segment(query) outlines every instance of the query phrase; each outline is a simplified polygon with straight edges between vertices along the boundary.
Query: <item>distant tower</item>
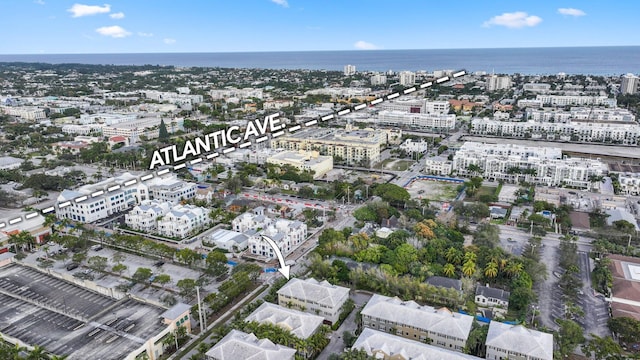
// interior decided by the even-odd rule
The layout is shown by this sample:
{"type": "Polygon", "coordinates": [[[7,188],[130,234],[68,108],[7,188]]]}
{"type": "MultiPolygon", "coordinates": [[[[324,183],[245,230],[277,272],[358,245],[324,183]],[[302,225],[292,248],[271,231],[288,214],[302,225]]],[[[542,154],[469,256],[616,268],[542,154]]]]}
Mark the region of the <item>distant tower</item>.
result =
{"type": "Polygon", "coordinates": [[[622,77],[621,81],[620,92],[623,94],[635,94],[638,90],[638,86],[640,78],[630,73],[623,76],[622,77]]]}
{"type": "Polygon", "coordinates": [[[387,80],[387,76],[382,74],[375,74],[371,76],[370,81],[371,85],[375,86],[376,85],[382,85],[386,84],[387,80]]]}
{"type": "Polygon", "coordinates": [[[502,76],[493,75],[489,76],[486,82],[486,87],[487,91],[494,91],[503,89],[507,89],[511,87],[511,80],[509,76],[502,76]]]}
{"type": "Polygon", "coordinates": [[[403,71],[399,73],[399,82],[401,86],[409,86],[414,85],[416,80],[416,76],[414,72],[407,71],[403,71]]]}
{"type": "Polygon", "coordinates": [[[350,65],[344,65],[344,75],[346,76],[350,76],[355,74],[356,72],[356,66],[348,64],[350,65]]]}

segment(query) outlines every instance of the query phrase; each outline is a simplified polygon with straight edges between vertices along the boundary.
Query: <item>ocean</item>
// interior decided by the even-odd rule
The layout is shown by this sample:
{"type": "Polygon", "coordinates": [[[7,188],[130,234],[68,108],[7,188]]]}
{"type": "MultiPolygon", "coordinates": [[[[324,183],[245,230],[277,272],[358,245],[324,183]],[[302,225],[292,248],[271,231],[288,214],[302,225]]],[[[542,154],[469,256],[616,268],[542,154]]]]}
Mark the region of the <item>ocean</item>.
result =
{"type": "Polygon", "coordinates": [[[410,71],[457,70],[464,69],[471,72],[481,71],[510,74],[518,73],[525,75],[567,73],[565,74],[618,75],[629,73],[640,73],[640,46],[623,47],[526,48],[494,49],[406,50],[313,51],[303,52],[247,52],[225,53],[171,53],[107,54],[54,54],[0,55],[0,62],[37,62],[58,64],[65,63],[126,65],[170,65],[182,67],[205,67],[330,70],[342,71],[344,66],[348,64],[355,65],[358,71],[410,71]]]}

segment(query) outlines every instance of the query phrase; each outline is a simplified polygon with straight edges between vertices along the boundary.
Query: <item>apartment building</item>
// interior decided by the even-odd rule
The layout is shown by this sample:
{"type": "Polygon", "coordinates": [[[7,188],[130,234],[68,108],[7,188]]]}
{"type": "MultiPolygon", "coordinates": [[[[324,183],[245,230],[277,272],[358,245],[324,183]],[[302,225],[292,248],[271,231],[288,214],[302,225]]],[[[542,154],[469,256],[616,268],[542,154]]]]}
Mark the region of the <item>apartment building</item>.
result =
{"type": "Polygon", "coordinates": [[[551,84],[541,83],[528,83],[523,85],[523,89],[524,91],[537,92],[544,93],[548,92],[551,88],[551,84]]]}
{"type": "Polygon", "coordinates": [[[267,261],[275,259],[276,255],[272,247],[263,239],[262,235],[267,236],[276,243],[285,256],[295,249],[306,240],[307,234],[307,226],[303,222],[284,219],[272,219],[260,213],[255,212],[251,213],[247,212],[240,215],[233,220],[231,225],[233,230],[239,232],[243,233],[248,237],[247,244],[249,253],[258,259],[267,261]]]}
{"type": "Polygon", "coordinates": [[[481,358],[445,349],[431,345],[411,340],[404,339],[394,335],[368,328],[364,328],[362,332],[352,347],[355,350],[364,350],[370,356],[375,359],[388,360],[410,359],[413,360],[431,360],[435,359],[442,360],[480,360],[481,358]]]}
{"type": "Polygon", "coordinates": [[[540,94],[536,96],[536,100],[540,100],[543,105],[560,106],[601,106],[616,107],[617,103],[616,98],[609,98],[606,96],[593,96],[571,95],[554,95],[540,94]]]}
{"type": "Polygon", "coordinates": [[[375,74],[371,76],[370,81],[371,86],[384,85],[387,83],[387,76],[383,74],[375,74]]]}
{"type": "Polygon", "coordinates": [[[383,110],[378,113],[376,123],[383,125],[403,126],[413,128],[427,129],[439,131],[442,130],[451,130],[455,128],[456,115],[452,114],[440,114],[418,113],[409,113],[397,111],[389,111],[383,110]]]}
{"type": "Polygon", "coordinates": [[[171,208],[171,204],[165,201],[151,200],[145,200],[133,208],[130,212],[125,215],[125,224],[132,229],[151,233],[156,231],[158,219],[159,218],[167,214],[171,208]]]}
{"type": "Polygon", "coordinates": [[[512,82],[509,76],[502,76],[492,75],[487,78],[486,83],[486,87],[487,91],[493,91],[507,89],[512,86],[512,82]]]}
{"type": "Polygon", "coordinates": [[[7,115],[18,117],[24,120],[31,121],[35,121],[44,119],[47,117],[44,109],[36,107],[30,106],[0,106],[0,111],[7,115]]]}
{"type": "Polygon", "coordinates": [[[426,152],[430,148],[430,144],[432,148],[434,146],[429,143],[429,142],[423,140],[422,138],[419,142],[413,141],[413,140],[409,138],[404,141],[399,147],[400,150],[403,150],[410,153],[416,153],[414,152],[422,153],[426,152]]]}
{"type": "Polygon", "coordinates": [[[551,334],[528,329],[521,325],[511,325],[491,320],[486,340],[486,359],[491,360],[516,359],[523,360],[553,360],[553,335],[551,334]]]}
{"type": "Polygon", "coordinates": [[[425,169],[424,171],[428,174],[435,175],[448,175],[452,173],[453,167],[453,162],[446,157],[440,156],[434,157],[428,157],[424,159],[425,169]]]}
{"type": "Polygon", "coordinates": [[[317,151],[322,155],[336,157],[340,157],[350,164],[354,164],[363,161],[380,162],[380,150],[387,142],[386,133],[374,130],[368,130],[352,129],[348,127],[344,130],[321,128],[311,128],[305,129],[273,139],[271,142],[271,148],[280,148],[297,151],[301,150],[310,151],[317,151]]]}
{"type": "Polygon", "coordinates": [[[259,339],[253,334],[249,334],[233,329],[226,336],[219,341],[209,350],[205,353],[206,359],[211,360],[261,359],[268,360],[272,359],[285,360],[294,360],[296,352],[294,349],[276,344],[267,339],[259,339]]]}
{"type": "Polygon", "coordinates": [[[635,94],[638,90],[640,79],[639,77],[631,73],[625,75],[621,77],[620,94],[635,94]]]}
{"type": "MultiPolygon", "coordinates": [[[[140,140],[140,136],[144,136],[148,138],[157,138],[159,135],[159,127],[162,120],[161,118],[151,117],[145,118],[137,118],[131,121],[124,121],[111,125],[102,125],[102,135],[107,137],[118,136],[116,135],[128,137],[130,143],[135,143],[140,140]]],[[[184,120],[183,118],[176,118],[172,119],[165,119],[164,121],[168,133],[174,133],[180,130],[184,130],[183,126],[184,120]]]]}
{"type": "Polygon", "coordinates": [[[348,64],[344,66],[343,72],[345,76],[350,76],[355,74],[356,72],[356,67],[357,66],[348,64]]]}
{"type": "Polygon", "coordinates": [[[617,108],[599,108],[577,107],[573,107],[567,111],[559,109],[527,109],[525,113],[526,119],[538,122],[568,123],[572,121],[581,121],[608,122],[621,122],[634,123],[636,119],[635,115],[627,109],[617,108]]]}
{"type": "Polygon", "coordinates": [[[631,121],[619,122],[597,121],[565,120],[565,122],[538,122],[534,121],[518,122],[501,121],[485,118],[477,118],[472,120],[470,134],[506,137],[541,139],[556,141],[591,142],[611,143],[629,145],[637,145],[640,139],[640,125],[631,121]]]}
{"type": "Polygon", "coordinates": [[[466,142],[454,155],[452,167],[454,172],[467,176],[480,175],[486,179],[493,181],[518,182],[522,181],[549,186],[570,186],[580,188],[588,188],[590,184],[589,180],[591,175],[599,176],[605,174],[608,170],[607,165],[596,159],[570,158],[562,158],[561,151],[557,148],[529,147],[510,144],[488,144],[472,142],[466,142]],[[469,170],[470,165],[474,165],[480,168],[479,172],[469,170]]]}
{"type": "Polygon", "coordinates": [[[210,223],[211,221],[208,210],[205,208],[192,205],[174,205],[168,213],[157,220],[157,230],[159,234],[167,237],[184,239],[202,229],[210,223]]]}
{"type": "Polygon", "coordinates": [[[160,102],[165,102],[182,105],[186,104],[195,105],[203,102],[203,95],[197,95],[181,94],[170,92],[164,92],[153,90],[146,90],[142,92],[146,98],[160,102]]]}
{"type": "Polygon", "coordinates": [[[416,82],[416,75],[414,72],[408,71],[401,71],[399,74],[399,82],[401,86],[411,86],[415,84],[416,82]]]}
{"type": "Polygon", "coordinates": [[[386,332],[417,341],[424,342],[430,339],[432,345],[454,351],[462,352],[466,344],[473,322],[473,316],[452,312],[445,308],[436,309],[430,306],[422,306],[413,301],[403,301],[396,297],[392,298],[376,294],[375,293],[361,312],[364,327],[386,332]]]}
{"type": "Polygon", "coordinates": [[[448,101],[430,101],[426,99],[412,98],[407,99],[401,98],[401,99],[384,102],[378,105],[377,107],[382,110],[403,112],[408,113],[445,114],[449,114],[450,105],[448,101]]]}
{"type": "Polygon", "coordinates": [[[296,309],[323,317],[327,323],[333,324],[338,320],[342,307],[349,297],[349,289],[342,286],[332,285],[326,281],[320,282],[312,278],[304,280],[297,278],[292,278],[277,292],[278,296],[278,305],[286,307],[296,309]]]}
{"type": "Polygon", "coordinates": [[[637,196],[640,195],[640,174],[623,173],[619,173],[618,178],[620,186],[620,190],[621,194],[637,196]]]}
{"type": "Polygon", "coordinates": [[[300,171],[311,171],[314,173],[313,178],[318,179],[322,178],[327,173],[333,169],[333,157],[329,156],[321,156],[318,151],[308,151],[300,150],[298,151],[283,151],[269,156],[266,160],[267,163],[279,165],[288,165],[292,166],[300,171]]]}
{"type": "Polygon", "coordinates": [[[255,98],[262,99],[264,98],[263,89],[255,88],[245,88],[239,89],[230,87],[223,89],[214,89],[209,91],[209,95],[211,96],[213,100],[218,100],[230,98],[236,98],[240,99],[249,98],[255,98]]]}
{"type": "Polygon", "coordinates": [[[317,332],[324,322],[324,318],[320,316],[285,307],[267,302],[266,301],[253,312],[245,318],[245,322],[250,322],[254,321],[263,324],[270,324],[282,327],[298,338],[303,339],[307,339],[317,332]]]}

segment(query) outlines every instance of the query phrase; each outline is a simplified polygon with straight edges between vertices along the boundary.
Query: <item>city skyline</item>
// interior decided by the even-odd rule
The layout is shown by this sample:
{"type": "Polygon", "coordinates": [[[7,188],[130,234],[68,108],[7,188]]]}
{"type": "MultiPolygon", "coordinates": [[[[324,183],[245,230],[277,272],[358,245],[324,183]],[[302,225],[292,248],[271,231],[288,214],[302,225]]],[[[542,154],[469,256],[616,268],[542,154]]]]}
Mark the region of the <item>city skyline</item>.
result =
{"type": "Polygon", "coordinates": [[[0,29],[7,37],[0,54],[121,53],[302,51],[353,50],[446,49],[599,46],[634,46],[640,44],[624,34],[637,33],[638,25],[632,20],[639,7],[634,3],[617,3],[615,8],[603,3],[583,3],[572,1],[552,4],[527,1],[518,3],[481,1],[463,4],[434,4],[404,1],[389,3],[374,1],[347,9],[339,2],[310,3],[291,0],[253,0],[247,3],[191,1],[187,6],[169,1],[139,2],[112,1],[86,2],[43,0],[27,1],[9,0],[3,4],[4,10],[0,17],[0,29]]]}

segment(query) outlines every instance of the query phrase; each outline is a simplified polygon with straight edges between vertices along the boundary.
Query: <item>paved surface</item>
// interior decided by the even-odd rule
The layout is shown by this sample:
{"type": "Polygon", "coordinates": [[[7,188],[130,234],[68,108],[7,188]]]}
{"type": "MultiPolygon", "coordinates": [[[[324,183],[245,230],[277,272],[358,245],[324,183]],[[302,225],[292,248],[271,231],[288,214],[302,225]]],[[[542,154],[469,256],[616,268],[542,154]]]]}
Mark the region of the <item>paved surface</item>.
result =
{"type": "Polygon", "coordinates": [[[581,277],[583,281],[582,293],[579,297],[577,302],[583,309],[585,316],[576,320],[585,330],[585,334],[594,334],[601,337],[611,335],[607,325],[609,317],[609,313],[608,309],[609,305],[605,300],[603,296],[597,296],[591,287],[590,276],[590,272],[592,271],[591,260],[586,252],[579,252],[579,260],[581,272],[581,277]]]}

